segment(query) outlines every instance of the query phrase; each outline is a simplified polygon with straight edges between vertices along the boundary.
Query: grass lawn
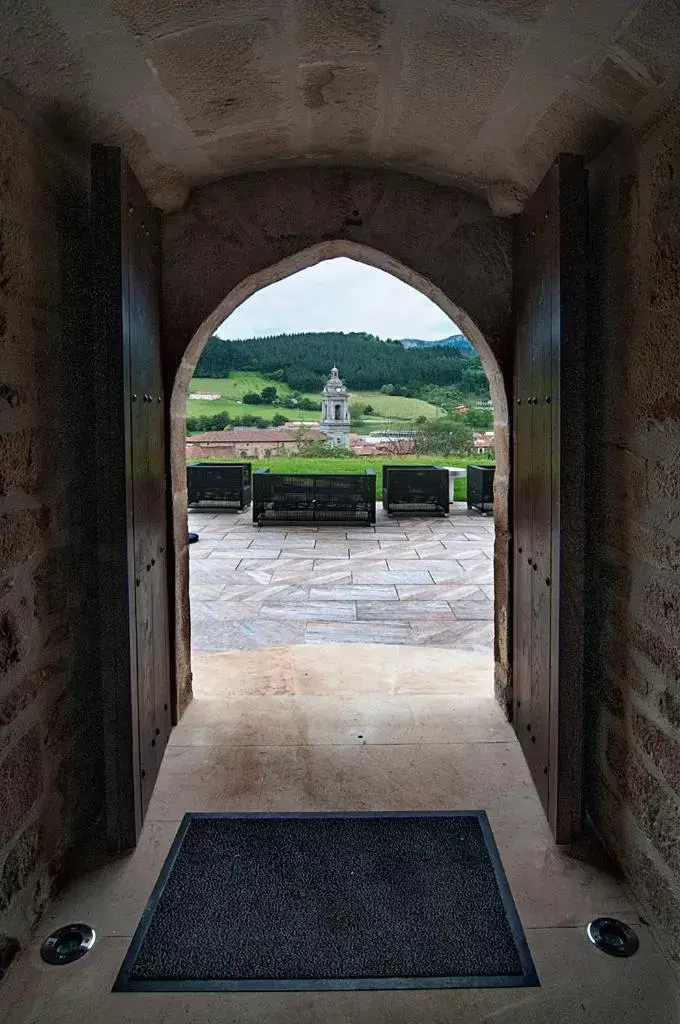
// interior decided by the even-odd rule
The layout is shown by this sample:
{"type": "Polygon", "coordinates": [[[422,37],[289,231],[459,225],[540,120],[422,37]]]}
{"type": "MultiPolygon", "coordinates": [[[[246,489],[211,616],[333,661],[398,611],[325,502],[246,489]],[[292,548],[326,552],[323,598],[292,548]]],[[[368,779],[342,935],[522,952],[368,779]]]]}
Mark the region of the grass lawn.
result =
{"type": "MultiPolygon", "coordinates": [[[[382,499],[382,465],[442,465],[464,467],[470,464],[493,465],[493,460],[469,458],[454,456],[410,456],[374,459],[368,458],[303,458],[282,456],[268,459],[212,459],[190,460],[189,465],[192,461],[213,462],[251,462],[253,471],[265,467],[279,473],[314,473],[325,474],[362,472],[367,469],[373,469],[376,474],[376,489],[378,501],[382,499]]],[[[467,479],[463,477],[455,480],[455,500],[465,500],[467,496],[467,479]]]]}
{"type": "MultiPolygon", "coordinates": [[[[238,404],[245,393],[252,392],[261,392],[265,386],[275,385],[278,393],[283,399],[293,392],[287,384],[270,380],[255,372],[235,372],[228,378],[193,378],[189,386],[189,398],[187,402],[187,415],[192,417],[211,415],[227,411],[232,418],[249,413],[270,419],[278,413],[290,419],[318,422],[320,411],[301,411],[294,406],[250,405],[238,404]],[[191,399],[191,393],[206,392],[219,393],[223,398],[211,401],[191,399]]],[[[380,420],[389,419],[413,420],[422,415],[432,419],[437,413],[437,407],[421,400],[394,396],[386,396],[378,392],[351,392],[350,401],[373,405],[376,422],[368,418],[365,423],[372,429],[380,429],[380,420]]],[[[320,394],[306,393],[305,397],[320,402],[320,394]]]]}

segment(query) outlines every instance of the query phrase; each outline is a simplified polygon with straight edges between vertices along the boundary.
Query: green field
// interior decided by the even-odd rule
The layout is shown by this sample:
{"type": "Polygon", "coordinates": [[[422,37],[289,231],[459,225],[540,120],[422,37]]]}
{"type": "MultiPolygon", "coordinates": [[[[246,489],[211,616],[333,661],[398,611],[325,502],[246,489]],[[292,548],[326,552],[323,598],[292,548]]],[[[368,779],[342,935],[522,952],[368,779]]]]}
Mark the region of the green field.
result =
{"type": "MultiPolygon", "coordinates": [[[[373,469],[376,474],[376,489],[378,501],[382,499],[382,465],[454,465],[458,467],[465,467],[470,464],[493,464],[493,460],[477,458],[463,458],[455,456],[417,456],[387,457],[379,459],[363,458],[307,458],[282,456],[259,460],[260,459],[211,459],[189,460],[188,465],[194,461],[209,462],[251,462],[253,471],[263,468],[269,468],[276,473],[313,473],[326,474],[362,472],[367,469],[373,469]]],[[[466,479],[462,477],[455,480],[455,500],[465,500],[467,495],[466,479]]]]}
{"type": "MultiPolygon", "coordinates": [[[[320,411],[302,411],[293,406],[255,405],[243,405],[240,400],[248,392],[261,392],[263,388],[272,385],[276,386],[279,395],[283,398],[291,394],[292,390],[287,384],[270,380],[257,372],[235,372],[228,378],[193,378],[189,386],[189,398],[187,402],[187,417],[208,416],[227,411],[232,418],[242,416],[248,413],[270,419],[277,414],[285,416],[289,419],[310,422],[319,422],[320,411]],[[193,392],[213,392],[222,395],[222,399],[210,401],[190,399],[193,392]]],[[[351,392],[350,403],[372,404],[374,414],[364,420],[373,429],[380,429],[381,421],[398,419],[413,420],[422,415],[432,419],[438,412],[437,407],[421,400],[394,396],[387,396],[377,392],[351,392]]],[[[306,393],[305,397],[321,402],[319,394],[306,393]]]]}

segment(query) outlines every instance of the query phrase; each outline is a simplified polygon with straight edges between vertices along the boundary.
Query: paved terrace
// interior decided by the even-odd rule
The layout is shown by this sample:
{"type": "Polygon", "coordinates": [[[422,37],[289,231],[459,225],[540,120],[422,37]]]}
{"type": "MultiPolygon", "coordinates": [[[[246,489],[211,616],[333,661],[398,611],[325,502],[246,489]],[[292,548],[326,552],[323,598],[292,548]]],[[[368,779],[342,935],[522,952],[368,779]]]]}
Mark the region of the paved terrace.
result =
{"type": "Polygon", "coordinates": [[[379,643],[437,646],[491,652],[493,640],[493,520],[468,511],[465,503],[456,503],[450,518],[389,519],[380,506],[376,527],[289,525],[254,527],[251,510],[240,514],[206,511],[189,512],[189,529],[199,533],[200,541],[191,546],[191,600],[192,648],[196,651],[244,650],[292,644],[345,643],[379,643]]]}

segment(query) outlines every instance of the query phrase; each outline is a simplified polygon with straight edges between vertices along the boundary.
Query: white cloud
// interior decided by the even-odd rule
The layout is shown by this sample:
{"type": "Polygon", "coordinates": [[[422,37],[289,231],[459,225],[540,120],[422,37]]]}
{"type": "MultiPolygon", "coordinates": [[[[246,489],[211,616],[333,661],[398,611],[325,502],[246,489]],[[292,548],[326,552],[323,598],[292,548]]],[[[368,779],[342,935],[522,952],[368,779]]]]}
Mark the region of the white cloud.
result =
{"type": "Polygon", "coordinates": [[[365,331],[384,338],[418,338],[433,340],[459,333],[459,329],[429,298],[386,272],[351,259],[342,257],[324,261],[258,291],[238,307],[217,330],[219,337],[234,339],[310,331],[365,331]]]}

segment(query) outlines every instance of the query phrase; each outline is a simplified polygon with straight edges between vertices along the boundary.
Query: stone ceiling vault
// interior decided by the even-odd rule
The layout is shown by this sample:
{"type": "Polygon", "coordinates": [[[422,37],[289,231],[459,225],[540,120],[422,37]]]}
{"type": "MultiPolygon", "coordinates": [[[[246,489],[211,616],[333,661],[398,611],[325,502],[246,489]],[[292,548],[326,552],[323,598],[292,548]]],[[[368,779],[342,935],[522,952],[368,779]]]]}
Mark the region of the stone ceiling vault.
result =
{"type": "Polygon", "coordinates": [[[624,124],[644,124],[680,83],[680,2],[674,0],[286,0],[11,0],[0,0],[3,45],[0,49],[0,78],[64,135],[77,142],[102,141],[121,145],[153,201],[166,210],[180,208],[192,187],[226,176],[263,168],[307,164],[390,168],[459,186],[485,196],[498,214],[516,213],[559,151],[594,153],[624,124]]]}

